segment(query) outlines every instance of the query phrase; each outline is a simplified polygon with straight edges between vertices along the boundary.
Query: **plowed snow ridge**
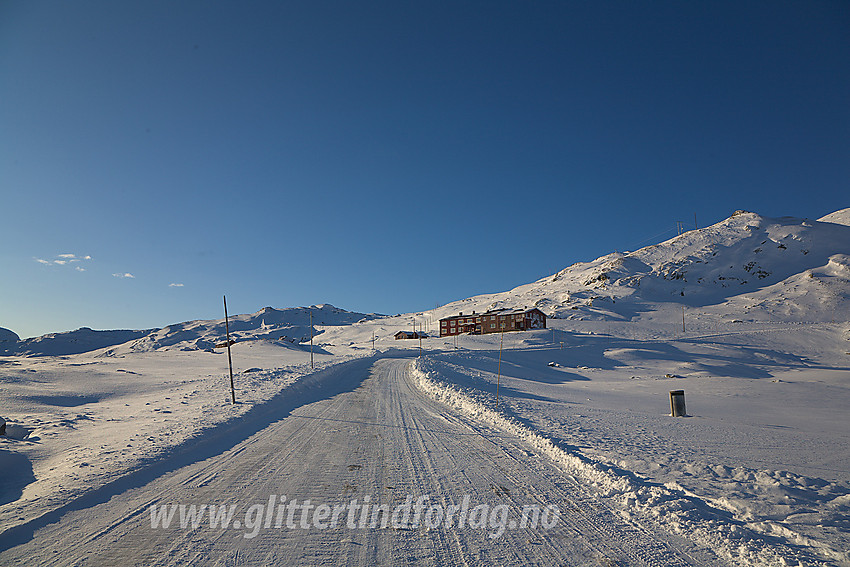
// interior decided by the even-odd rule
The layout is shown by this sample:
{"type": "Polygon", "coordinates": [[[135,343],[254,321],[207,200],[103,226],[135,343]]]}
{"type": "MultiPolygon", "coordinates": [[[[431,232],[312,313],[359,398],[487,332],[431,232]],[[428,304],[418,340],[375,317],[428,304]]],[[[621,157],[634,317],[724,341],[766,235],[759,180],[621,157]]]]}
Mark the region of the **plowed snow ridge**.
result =
{"type": "Polygon", "coordinates": [[[571,476],[593,487],[601,497],[616,504],[622,516],[638,525],[648,521],[659,524],[671,532],[684,535],[699,545],[712,549],[731,564],[744,566],[833,565],[833,561],[844,563],[850,561],[848,554],[836,551],[773,522],[749,522],[733,517],[721,504],[705,500],[671,482],[663,486],[644,482],[635,474],[626,475],[585,456],[580,457],[559,447],[549,439],[521,424],[500,414],[448,384],[441,382],[437,373],[428,369],[427,359],[420,358],[411,363],[411,375],[418,386],[433,398],[466,415],[522,438],[538,452],[549,457],[571,476]],[[783,538],[787,543],[775,542],[783,538]],[[771,542],[767,542],[765,536],[770,536],[771,542]]]}

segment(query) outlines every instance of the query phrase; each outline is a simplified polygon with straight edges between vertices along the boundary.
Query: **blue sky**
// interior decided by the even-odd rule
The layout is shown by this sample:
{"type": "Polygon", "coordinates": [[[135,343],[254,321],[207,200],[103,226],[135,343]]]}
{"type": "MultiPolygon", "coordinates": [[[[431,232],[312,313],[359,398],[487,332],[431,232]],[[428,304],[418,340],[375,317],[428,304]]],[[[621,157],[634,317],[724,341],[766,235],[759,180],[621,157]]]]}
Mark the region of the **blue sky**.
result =
{"type": "Polygon", "coordinates": [[[354,311],[394,313],[420,310],[479,293],[502,291],[614,250],[634,249],[675,234],[676,221],[714,223],[743,208],[769,216],[819,217],[850,204],[850,2],[755,2],[410,2],[0,1],[0,189],[2,193],[0,323],[24,337],[77,328],[148,328],[195,318],[219,317],[224,292],[232,313],[327,302],[354,311]]]}

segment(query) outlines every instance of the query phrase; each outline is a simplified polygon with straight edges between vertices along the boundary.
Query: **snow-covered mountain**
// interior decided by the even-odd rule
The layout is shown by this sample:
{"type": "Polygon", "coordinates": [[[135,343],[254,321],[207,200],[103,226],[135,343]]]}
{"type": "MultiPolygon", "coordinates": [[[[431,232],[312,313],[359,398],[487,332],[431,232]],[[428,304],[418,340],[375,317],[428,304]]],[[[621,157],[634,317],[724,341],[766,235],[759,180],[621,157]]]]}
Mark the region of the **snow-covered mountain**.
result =
{"type": "Polygon", "coordinates": [[[14,333],[5,329],[0,329],[0,355],[7,354],[46,356],[62,356],[82,353],[123,343],[146,335],[152,330],[95,330],[85,327],[72,331],[51,333],[36,337],[22,340],[14,333]]]}
{"type": "MultiPolygon", "coordinates": [[[[49,334],[21,341],[16,333],[6,329],[0,329],[0,355],[58,356],[76,354],[107,348],[110,353],[143,352],[162,350],[208,350],[225,340],[226,332],[224,318],[215,320],[198,320],[174,324],[160,329],[136,330],[115,330],[97,331],[86,327],[73,331],[49,334]]],[[[365,320],[378,319],[381,315],[351,312],[326,304],[309,307],[290,308],[280,310],[268,307],[251,314],[231,316],[229,320],[231,338],[238,341],[261,339],[274,340],[286,345],[295,345],[309,339],[311,310],[314,336],[324,332],[316,327],[346,325],[365,320]]]]}
{"type": "Polygon", "coordinates": [[[827,222],[836,224],[840,224],[850,226],[850,208],[846,208],[829,214],[819,219],[820,222],[827,222]]]}
{"type": "MultiPolygon", "coordinates": [[[[257,340],[261,339],[275,341],[282,345],[300,348],[299,344],[309,340],[311,316],[313,327],[313,335],[317,336],[324,331],[318,327],[349,325],[359,321],[376,319],[382,315],[352,312],[326,304],[309,307],[278,309],[266,307],[254,313],[232,316],[228,319],[231,339],[236,341],[257,340]]],[[[226,325],[223,319],[191,321],[175,324],[154,331],[110,350],[114,353],[121,352],[142,352],[166,350],[208,350],[226,340],[226,325]]]]}
{"type": "Polygon", "coordinates": [[[0,355],[11,353],[17,346],[21,338],[14,332],[8,329],[0,327],[0,355]]]}
{"type": "Polygon", "coordinates": [[[815,221],[791,217],[769,218],[741,210],[713,226],[686,232],[667,241],[631,252],[609,254],[590,262],[577,263],[551,276],[503,293],[482,295],[451,303],[437,310],[437,316],[506,307],[537,306],[551,317],[566,318],[629,320],[641,314],[657,310],[661,304],[673,303],[744,316],[753,320],[828,321],[837,317],[850,318],[850,209],[843,209],[815,221]]]}
{"type": "Polygon", "coordinates": [[[18,335],[12,331],[8,329],[0,327],[0,349],[9,344],[10,343],[16,343],[21,339],[18,335]]]}

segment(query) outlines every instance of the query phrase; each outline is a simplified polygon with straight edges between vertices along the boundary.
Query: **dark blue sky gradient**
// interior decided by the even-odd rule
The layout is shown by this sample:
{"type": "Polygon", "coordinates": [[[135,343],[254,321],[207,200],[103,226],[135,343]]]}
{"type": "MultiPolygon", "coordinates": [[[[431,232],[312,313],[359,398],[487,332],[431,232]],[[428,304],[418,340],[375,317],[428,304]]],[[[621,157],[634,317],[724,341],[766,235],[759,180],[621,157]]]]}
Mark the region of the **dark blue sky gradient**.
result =
{"type": "Polygon", "coordinates": [[[96,328],[160,326],[186,319],[218,316],[221,293],[228,293],[234,312],[326,302],[354,310],[392,313],[419,310],[478,293],[502,291],[614,250],[636,248],[675,234],[676,221],[714,223],[738,209],[814,218],[850,205],[850,5],[846,2],[136,2],[0,2],[0,182],[4,205],[0,324],[26,336],[88,325],[96,328]],[[93,256],[83,271],[36,262],[65,253],[93,256]]]}

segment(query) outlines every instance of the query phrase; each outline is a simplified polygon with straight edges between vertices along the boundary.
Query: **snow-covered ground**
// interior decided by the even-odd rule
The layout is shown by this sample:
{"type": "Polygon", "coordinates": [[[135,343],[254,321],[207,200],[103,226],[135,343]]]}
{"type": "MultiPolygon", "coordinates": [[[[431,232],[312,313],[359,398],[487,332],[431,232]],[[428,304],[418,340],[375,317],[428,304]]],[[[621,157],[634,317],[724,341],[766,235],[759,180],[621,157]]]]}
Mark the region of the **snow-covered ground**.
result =
{"type": "Polygon", "coordinates": [[[238,417],[309,370],[309,353],[293,356],[293,352],[269,345],[234,345],[238,404],[231,405],[226,354],[148,353],[113,358],[95,354],[58,357],[6,359],[0,367],[3,377],[0,393],[9,430],[15,424],[26,432],[0,438],[0,459],[4,473],[0,525],[7,527],[33,519],[90,489],[165,456],[176,446],[189,442],[210,426],[238,417]],[[263,371],[245,372],[263,366],[263,371]]]}
{"type": "Polygon", "coordinates": [[[556,330],[554,346],[551,330],[506,335],[500,363],[498,338],[465,336],[458,351],[426,356],[417,364],[442,397],[465,412],[492,420],[498,382],[500,415],[549,440],[582,466],[567,468],[618,501],[624,513],[656,516],[674,532],[686,532],[704,539],[706,545],[725,550],[725,557],[743,564],[768,562],[770,555],[803,561],[818,559],[839,564],[850,563],[850,433],[847,410],[850,399],[850,355],[837,356],[838,347],[847,348],[841,336],[847,327],[823,326],[739,330],[734,334],[690,334],[671,340],[621,338],[607,334],[570,335],[556,330]],[[685,390],[688,418],[670,418],[669,390],[685,390]],[[803,334],[815,348],[790,355],[784,348],[799,341],[803,334]],[[726,526],[716,524],[718,511],[730,512],[726,526]],[[458,392],[439,392],[448,386],[458,392]]]}
{"type": "MultiPolygon", "coordinates": [[[[426,312],[389,317],[351,313],[328,306],[313,307],[313,355],[315,371],[367,356],[418,356],[421,342],[392,339],[397,330],[425,329],[437,336],[440,317],[502,307],[538,307],[550,316],[546,331],[424,339],[411,377],[416,384],[459,416],[525,438],[528,459],[546,458],[632,525],[652,525],[689,541],[694,550],[711,549],[731,565],[850,565],[850,228],[850,208],[817,220],[771,219],[740,212],[723,222],[637,251],[612,254],[507,292],[473,297],[426,312]],[[669,390],[685,390],[688,418],[669,417],[669,390]]],[[[201,440],[231,448],[228,432],[238,423],[248,432],[270,423],[263,411],[311,379],[309,309],[265,310],[231,319],[237,404],[231,404],[226,350],[212,347],[224,339],[223,320],[187,322],[152,331],[115,332],[112,338],[86,330],[20,342],[14,333],[0,332],[0,391],[8,435],[0,438],[0,465],[5,474],[0,497],[0,544],[14,526],[43,525],[42,519],[95,488],[117,483],[131,472],[162,465],[201,440]],[[79,353],[81,338],[95,342],[99,349],[79,353]]]]}
{"type": "MultiPolygon", "coordinates": [[[[226,348],[211,348],[225,339],[224,320],[195,321],[169,326],[123,343],[80,354],[53,356],[0,356],[0,394],[3,416],[7,421],[7,436],[0,436],[0,465],[5,472],[0,499],[0,525],[7,528],[36,518],[89,490],[168,456],[174,449],[216,432],[214,428],[243,416],[310,372],[352,358],[346,351],[333,356],[316,344],[311,362],[309,308],[281,310],[266,308],[256,313],[231,317],[232,355],[237,404],[232,404],[226,348]]],[[[312,308],[317,343],[325,330],[375,316],[348,312],[326,305],[312,308]]],[[[39,345],[50,352],[66,352],[77,347],[79,332],[50,334],[39,341],[21,341],[27,351],[39,345]]],[[[103,331],[103,335],[125,336],[125,331],[103,331]]]]}

